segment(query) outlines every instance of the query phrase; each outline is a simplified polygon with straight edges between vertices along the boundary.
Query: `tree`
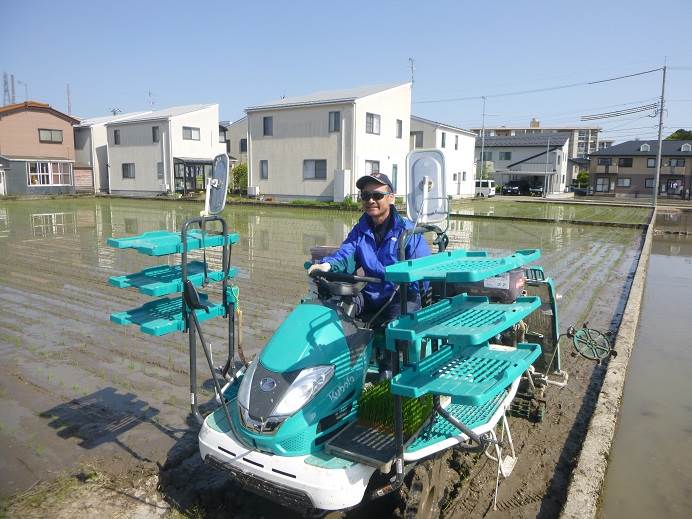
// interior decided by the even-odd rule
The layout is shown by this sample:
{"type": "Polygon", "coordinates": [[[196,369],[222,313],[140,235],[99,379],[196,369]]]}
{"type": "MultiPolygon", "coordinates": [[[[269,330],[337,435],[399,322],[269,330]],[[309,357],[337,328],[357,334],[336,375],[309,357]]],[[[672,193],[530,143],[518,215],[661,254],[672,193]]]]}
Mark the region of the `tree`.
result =
{"type": "Polygon", "coordinates": [[[235,166],[232,171],[233,185],[234,189],[242,192],[247,191],[248,181],[248,173],[247,164],[242,163],[235,166]]]}
{"type": "Polygon", "coordinates": [[[692,130],[678,129],[664,140],[692,140],[692,130]]]}
{"type": "Polygon", "coordinates": [[[581,170],[578,174],[576,178],[578,186],[581,187],[588,186],[589,179],[589,175],[587,170],[581,170]]]}

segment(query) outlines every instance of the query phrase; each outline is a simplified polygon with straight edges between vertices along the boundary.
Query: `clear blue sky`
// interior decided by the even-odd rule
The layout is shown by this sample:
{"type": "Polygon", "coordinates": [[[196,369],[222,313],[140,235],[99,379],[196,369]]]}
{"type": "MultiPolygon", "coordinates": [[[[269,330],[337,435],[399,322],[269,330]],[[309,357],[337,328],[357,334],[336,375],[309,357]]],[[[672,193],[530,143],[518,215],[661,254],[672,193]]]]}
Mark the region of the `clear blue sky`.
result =
{"type": "MultiPolygon", "coordinates": [[[[70,83],[73,114],[85,117],[106,115],[112,106],[127,112],[148,109],[148,90],[153,91],[156,107],[209,102],[219,102],[221,119],[239,119],[245,107],[277,98],[321,90],[408,81],[410,56],[416,60],[412,113],[463,127],[481,124],[481,100],[421,104],[421,100],[486,95],[596,80],[658,67],[668,58],[668,126],[692,128],[692,0],[529,1],[331,2],[285,1],[281,2],[81,0],[63,2],[0,0],[0,68],[28,84],[29,97],[66,111],[66,83],[70,83]]],[[[624,81],[524,95],[487,99],[487,125],[526,124],[534,116],[544,125],[580,124],[579,115],[603,112],[653,101],[660,93],[660,73],[624,81]]],[[[656,119],[641,114],[599,123],[618,139],[654,138],[656,119]]],[[[24,101],[24,85],[16,85],[16,100],[24,101]]]]}

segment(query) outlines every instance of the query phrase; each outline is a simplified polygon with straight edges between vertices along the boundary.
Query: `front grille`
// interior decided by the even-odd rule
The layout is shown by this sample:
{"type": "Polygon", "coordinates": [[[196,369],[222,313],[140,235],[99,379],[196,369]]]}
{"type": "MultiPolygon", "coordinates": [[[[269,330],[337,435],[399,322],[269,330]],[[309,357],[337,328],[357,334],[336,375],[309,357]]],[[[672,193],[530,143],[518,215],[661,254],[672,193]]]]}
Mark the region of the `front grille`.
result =
{"type": "MultiPolygon", "coordinates": [[[[286,486],[279,483],[273,482],[249,473],[245,472],[240,468],[215,458],[212,454],[208,454],[205,459],[205,462],[214,468],[228,472],[235,482],[245,490],[249,491],[275,502],[281,505],[303,513],[307,510],[315,508],[309,496],[303,491],[286,486]]],[[[280,471],[274,471],[280,473],[280,471]]]]}

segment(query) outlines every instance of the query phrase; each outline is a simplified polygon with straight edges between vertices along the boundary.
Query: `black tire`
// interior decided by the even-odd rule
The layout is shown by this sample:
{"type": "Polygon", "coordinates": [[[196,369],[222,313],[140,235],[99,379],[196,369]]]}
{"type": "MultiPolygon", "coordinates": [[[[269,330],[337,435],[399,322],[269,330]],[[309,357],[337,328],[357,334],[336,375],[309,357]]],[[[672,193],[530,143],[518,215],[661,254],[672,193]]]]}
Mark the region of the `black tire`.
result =
{"type": "Polygon", "coordinates": [[[408,475],[400,492],[402,502],[395,517],[406,519],[438,519],[447,497],[447,480],[449,476],[448,466],[446,456],[432,458],[418,464],[408,475]]]}

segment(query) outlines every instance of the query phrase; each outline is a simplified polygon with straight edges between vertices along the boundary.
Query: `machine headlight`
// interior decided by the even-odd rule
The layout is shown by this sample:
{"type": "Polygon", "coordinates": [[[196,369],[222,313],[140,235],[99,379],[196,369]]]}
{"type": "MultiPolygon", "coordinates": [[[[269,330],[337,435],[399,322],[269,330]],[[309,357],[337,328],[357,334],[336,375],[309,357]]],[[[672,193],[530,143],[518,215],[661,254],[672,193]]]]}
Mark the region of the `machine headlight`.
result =
{"type": "Polygon", "coordinates": [[[249,409],[250,392],[253,378],[256,369],[259,361],[255,360],[249,364],[245,371],[238,391],[237,400],[240,405],[247,410],[249,409]]]}
{"type": "MultiPolygon", "coordinates": [[[[291,415],[300,409],[306,404],[327,384],[334,374],[334,366],[331,365],[327,366],[319,366],[303,369],[293,382],[277,405],[272,413],[273,416],[287,416],[291,415]]],[[[242,384],[240,389],[242,392],[242,384]]]]}

